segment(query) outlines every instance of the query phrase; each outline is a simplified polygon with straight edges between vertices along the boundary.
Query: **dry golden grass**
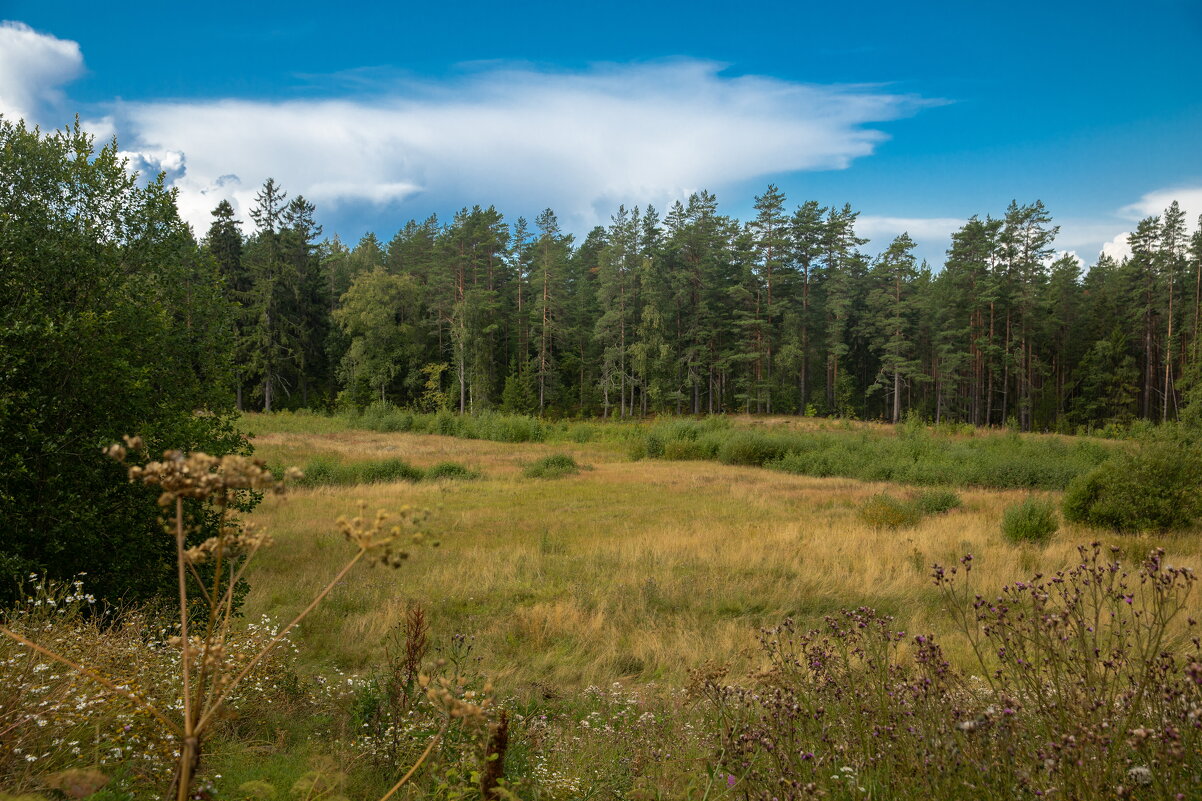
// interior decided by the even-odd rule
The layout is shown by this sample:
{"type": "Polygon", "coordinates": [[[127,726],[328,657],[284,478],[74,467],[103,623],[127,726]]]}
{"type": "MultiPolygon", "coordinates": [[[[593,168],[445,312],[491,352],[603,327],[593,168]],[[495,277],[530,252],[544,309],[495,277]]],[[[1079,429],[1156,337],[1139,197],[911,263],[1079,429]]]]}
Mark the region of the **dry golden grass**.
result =
{"type": "MultiPolygon", "coordinates": [[[[568,688],[626,678],[680,682],[688,668],[712,659],[749,667],[757,629],[791,615],[810,623],[841,607],[868,605],[895,616],[901,629],[947,636],[953,659],[963,655],[940,611],[939,596],[928,579],[931,563],[954,564],[963,553],[975,554],[975,585],[983,591],[1073,563],[1077,545],[1099,538],[1096,531],[1065,527],[1044,547],[1011,545],[999,531],[1003,509],[1026,493],[964,490],[964,507],[898,531],[876,530],[861,523],[856,510],[875,492],[909,493],[906,487],[800,476],[706,462],[629,461],[605,446],[560,443],[515,445],[432,436],[346,431],[322,434],[269,434],[255,439],[260,454],[276,463],[301,463],[319,453],[350,460],[400,457],[420,466],[453,459],[485,473],[481,481],[315,488],[264,501],[253,517],[272,531],[278,543],[252,575],[247,613],[286,617],[316,590],[345,555],[332,521],[355,512],[361,499],[371,511],[411,504],[431,509],[442,547],[415,552],[409,563],[397,571],[364,570],[352,576],[307,623],[301,636],[316,659],[358,669],[378,658],[384,635],[400,622],[410,599],[427,604],[437,640],[459,632],[473,637],[484,669],[512,687],[546,684],[568,688]],[[549,453],[566,453],[595,469],[551,482],[521,478],[522,466],[549,453]]],[[[1170,563],[1200,567],[1202,552],[1192,537],[1144,538],[1101,537],[1136,559],[1158,544],[1167,549],[1170,563]]]]}

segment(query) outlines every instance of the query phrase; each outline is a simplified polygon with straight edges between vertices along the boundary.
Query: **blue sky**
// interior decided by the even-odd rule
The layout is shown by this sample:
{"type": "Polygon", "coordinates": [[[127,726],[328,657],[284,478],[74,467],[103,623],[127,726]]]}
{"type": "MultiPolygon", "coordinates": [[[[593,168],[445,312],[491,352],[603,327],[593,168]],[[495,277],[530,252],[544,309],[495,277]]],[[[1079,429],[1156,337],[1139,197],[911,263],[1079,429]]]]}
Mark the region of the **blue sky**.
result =
{"type": "Polygon", "coordinates": [[[0,36],[0,110],[53,128],[78,114],[103,137],[115,133],[135,165],[165,170],[180,189],[181,210],[199,227],[222,196],[245,208],[266,176],[314,200],[327,231],[352,242],[369,229],[387,239],[405,220],[480,202],[530,217],[550,204],[568,229],[581,233],[606,220],[620,202],[661,207],[697,188],[715,190],[725,212],[743,216],[770,180],[783,188],[792,202],[853,203],[875,249],[904,229],[919,241],[921,255],[939,262],[950,231],[971,214],[1002,213],[1009,200],[1043,200],[1063,230],[1058,244],[1092,262],[1101,248],[1177,196],[1195,220],[1202,211],[1202,3],[1177,0],[1130,2],[831,3],[365,4],[344,11],[325,3],[184,4],[126,3],[115,6],[2,0],[0,36]]]}

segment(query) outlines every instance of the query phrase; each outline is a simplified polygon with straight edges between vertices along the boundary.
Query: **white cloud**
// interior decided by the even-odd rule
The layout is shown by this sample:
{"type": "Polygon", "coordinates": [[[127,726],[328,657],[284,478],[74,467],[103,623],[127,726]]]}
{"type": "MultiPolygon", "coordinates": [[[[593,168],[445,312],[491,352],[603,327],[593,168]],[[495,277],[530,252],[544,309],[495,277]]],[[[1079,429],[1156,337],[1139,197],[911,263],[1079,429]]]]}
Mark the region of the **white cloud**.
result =
{"type": "Polygon", "coordinates": [[[1190,224],[1194,224],[1202,213],[1202,187],[1179,187],[1154,190],[1143,195],[1140,200],[1121,209],[1120,214],[1131,220],[1138,220],[1145,217],[1162,215],[1174,200],[1178,201],[1190,224]]]}
{"type": "Polygon", "coordinates": [[[964,225],[965,220],[958,218],[914,218],[862,215],[857,220],[856,230],[858,234],[875,241],[879,239],[892,238],[904,232],[917,242],[934,246],[938,245],[949,246],[952,233],[964,225]]]}
{"type": "Polygon", "coordinates": [[[1116,261],[1120,262],[1132,255],[1132,251],[1128,241],[1129,233],[1120,233],[1112,239],[1102,244],[1100,253],[1109,256],[1116,261]]]}
{"type": "Polygon", "coordinates": [[[78,44],[35,31],[23,22],[0,21],[0,113],[9,118],[23,118],[29,123],[45,122],[47,113],[59,108],[63,101],[61,86],[79,76],[83,70],[83,58],[78,44]]]}
{"type": "Polygon", "coordinates": [[[113,108],[124,147],[145,157],[150,169],[162,153],[178,153],[186,169],[175,176],[183,215],[200,233],[209,226],[209,212],[221,197],[233,201],[244,219],[259,183],[271,175],[288,191],[331,205],[347,202],[393,203],[422,195],[424,209],[472,203],[497,203],[502,209],[555,207],[566,228],[580,230],[606,219],[618,203],[663,205],[700,188],[717,188],[742,180],[800,170],[838,169],[871,152],[886,136],[869,125],[909,114],[935,102],[861,86],[815,86],[756,76],[726,77],[718,64],[693,59],[635,65],[604,65],[569,73],[495,67],[447,82],[396,81],[372,98],[263,102],[236,100],[133,103],[113,108]],[[230,173],[242,178],[238,185],[219,186],[216,179],[230,173]]]}

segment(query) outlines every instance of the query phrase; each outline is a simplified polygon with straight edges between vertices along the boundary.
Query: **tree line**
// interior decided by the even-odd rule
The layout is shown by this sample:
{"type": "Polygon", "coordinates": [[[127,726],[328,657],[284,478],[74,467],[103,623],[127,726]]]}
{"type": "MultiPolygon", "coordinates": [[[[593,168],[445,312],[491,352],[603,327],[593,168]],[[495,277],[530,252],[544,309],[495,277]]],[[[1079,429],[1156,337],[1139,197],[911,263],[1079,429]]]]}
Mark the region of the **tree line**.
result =
{"type": "Polygon", "coordinates": [[[1120,261],[1104,255],[1086,271],[1074,255],[1058,255],[1053,246],[1058,229],[1042,202],[1011,203],[999,216],[974,216],[953,234],[942,270],[917,261],[914,240],[902,233],[876,255],[864,251],[854,208],[806,201],[791,208],[783,192],[771,185],[755,199],[755,217],[744,222],[720,213],[715,195],[700,191],[661,214],[652,207],[622,207],[578,242],[562,230],[553,210],[509,223],[494,206],[465,208],[448,220],[408,221],[386,244],[370,232],[351,248],[336,237],[323,240],[312,203],[287,194],[270,178],[256,197],[248,232],[223,200],[202,243],[220,265],[228,298],[237,306],[238,406],[265,408],[382,402],[471,412],[492,408],[533,414],[631,416],[668,412],[847,415],[896,421],[911,411],[932,420],[1044,430],[1176,417],[1192,374],[1202,303],[1202,230],[1193,232],[1178,204],[1140,222],[1130,237],[1131,256],[1120,261]]]}

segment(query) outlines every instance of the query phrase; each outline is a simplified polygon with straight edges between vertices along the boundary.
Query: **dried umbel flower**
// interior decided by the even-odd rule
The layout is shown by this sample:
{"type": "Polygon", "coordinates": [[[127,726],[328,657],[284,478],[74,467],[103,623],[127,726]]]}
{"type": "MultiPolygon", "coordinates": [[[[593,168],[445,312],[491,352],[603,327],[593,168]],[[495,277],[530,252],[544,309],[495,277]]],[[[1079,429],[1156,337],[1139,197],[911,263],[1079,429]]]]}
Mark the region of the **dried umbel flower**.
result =
{"type": "Polygon", "coordinates": [[[217,457],[202,453],[185,454],[178,451],[166,451],[161,461],[152,461],[143,466],[130,466],[129,473],[130,482],[161,486],[163,492],[159,500],[160,505],[167,506],[179,498],[208,500],[221,506],[228,504],[235,492],[248,490],[278,493],[284,491],[285,481],[277,480],[263,461],[235,454],[217,457]]]}
{"type": "MultiPolygon", "coordinates": [[[[345,538],[365,552],[370,552],[379,564],[398,568],[408,557],[409,553],[400,547],[405,540],[414,545],[427,543],[426,533],[421,529],[429,515],[428,511],[405,505],[395,514],[382,509],[370,520],[364,514],[365,504],[360,503],[360,514],[352,518],[340,517],[337,521],[338,528],[345,538]]],[[[429,541],[430,546],[438,547],[438,541],[429,541]]]]}
{"type": "Polygon", "coordinates": [[[226,558],[249,556],[259,549],[274,544],[270,534],[256,524],[250,522],[239,525],[225,525],[221,537],[210,537],[198,545],[184,551],[184,558],[191,564],[200,564],[209,560],[219,549],[223,550],[226,558]]]}
{"type": "Polygon", "coordinates": [[[427,697],[433,703],[443,708],[450,718],[462,720],[465,724],[480,726],[487,724],[489,712],[492,706],[492,700],[490,696],[492,689],[491,682],[486,684],[480,694],[470,690],[462,693],[462,687],[456,687],[452,681],[444,677],[433,682],[428,675],[419,676],[419,685],[426,690],[427,697]]]}

